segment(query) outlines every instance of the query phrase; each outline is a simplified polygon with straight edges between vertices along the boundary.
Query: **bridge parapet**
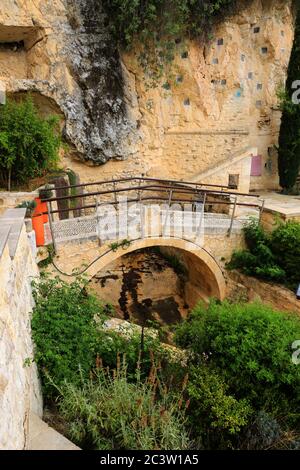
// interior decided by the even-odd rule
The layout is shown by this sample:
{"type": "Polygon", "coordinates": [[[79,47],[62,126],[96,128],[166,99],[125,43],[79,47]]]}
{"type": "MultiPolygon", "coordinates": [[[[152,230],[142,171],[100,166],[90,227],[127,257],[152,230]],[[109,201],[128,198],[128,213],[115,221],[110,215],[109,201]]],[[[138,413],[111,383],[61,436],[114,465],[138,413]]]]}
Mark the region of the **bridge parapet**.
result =
{"type": "Polygon", "coordinates": [[[127,214],[122,209],[111,212],[106,211],[102,208],[98,208],[97,214],[52,222],[52,234],[56,244],[66,243],[75,241],[94,240],[98,239],[101,244],[116,241],[149,238],[147,237],[166,238],[180,238],[203,246],[205,236],[220,235],[228,236],[229,232],[239,234],[248,218],[243,216],[233,220],[229,215],[219,214],[177,210],[167,210],[163,205],[154,207],[143,204],[138,210],[134,207],[135,212],[129,207],[127,214]]]}

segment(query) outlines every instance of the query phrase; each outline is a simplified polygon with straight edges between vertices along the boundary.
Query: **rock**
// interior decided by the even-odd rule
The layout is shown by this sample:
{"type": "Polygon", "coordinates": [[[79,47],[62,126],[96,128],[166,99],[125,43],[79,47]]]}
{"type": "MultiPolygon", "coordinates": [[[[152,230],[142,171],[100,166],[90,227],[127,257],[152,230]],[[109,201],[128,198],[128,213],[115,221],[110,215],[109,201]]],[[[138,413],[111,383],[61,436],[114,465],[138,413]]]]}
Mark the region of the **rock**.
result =
{"type": "Polygon", "coordinates": [[[18,92],[31,91],[42,94],[55,102],[65,117],[65,138],[75,146],[79,158],[98,164],[104,163],[109,159],[124,159],[129,155],[133,132],[136,128],[136,123],[128,117],[127,106],[125,101],[123,72],[118,50],[105,24],[105,16],[98,0],[76,0],[36,2],[29,0],[24,8],[23,2],[17,0],[13,6],[6,1],[0,8],[0,42],[14,39],[23,40],[26,47],[22,51],[22,67],[14,63],[12,51],[6,54],[8,58],[7,73],[4,77],[8,92],[18,92]]]}
{"type": "Polygon", "coordinates": [[[119,53],[107,27],[109,19],[103,13],[100,0],[40,0],[14,1],[2,0],[0,8],[0,80],[8,92],[35,92],[40,106],[63,114],[65,121],[64,134],[73,147],[76,160],[66,157],[64,164],[78,172],[82,181],[100,180],[139,174],[228,185],[229,175],[238,175],[242,192],[249,189],[250,165],[243,160],[237,166],[236,158],[248,151],[248,161],[251,154],[249,149],[257,148],[257,154],[261,156],[262,175],[251,178],[251,189],[278,189],[277,156],[270,151],[278,142],[281,114],[278,108],[277,90],[285,81],[294,33],[292,0],[242,1],[238,12],[217,25],[209,42],[183,40],[176,45],[176,55],[170,89],[166,90],[161,82],[156,89],[147,89],[144,73],[137,60],[141,47],[137,42],[132,51],[119,53]],[[231,163],[224,171],[210,173],[225,163],[231,163]],[[107,162],[98,169],[94,166],[107,162]],[[82,165],[81,160],[91,165],[82,165]]]}

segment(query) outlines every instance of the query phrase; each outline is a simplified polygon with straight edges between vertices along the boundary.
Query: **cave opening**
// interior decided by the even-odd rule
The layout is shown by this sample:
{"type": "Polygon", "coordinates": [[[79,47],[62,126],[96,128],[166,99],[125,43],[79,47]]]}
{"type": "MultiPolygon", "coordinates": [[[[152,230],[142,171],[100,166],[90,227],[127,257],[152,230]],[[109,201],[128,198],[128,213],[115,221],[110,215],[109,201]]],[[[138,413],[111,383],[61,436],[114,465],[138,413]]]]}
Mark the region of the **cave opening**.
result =
{"type": "Polygon", "coordinates": [[[8,26],[0,25],[0,79],[10,78],[19,79],[25,79],[29,78],[29,52],[42,36],[42,29],[39,27],[8,26]]]}

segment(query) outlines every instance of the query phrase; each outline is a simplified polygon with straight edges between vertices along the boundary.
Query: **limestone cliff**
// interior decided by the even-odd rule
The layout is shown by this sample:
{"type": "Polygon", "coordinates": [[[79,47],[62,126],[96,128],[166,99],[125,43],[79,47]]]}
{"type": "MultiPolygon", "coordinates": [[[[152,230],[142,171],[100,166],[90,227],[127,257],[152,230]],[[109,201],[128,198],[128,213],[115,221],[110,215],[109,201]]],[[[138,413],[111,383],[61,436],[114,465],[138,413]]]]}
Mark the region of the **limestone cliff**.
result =
{"type": "Polygon", "coordinates": [[[14,1],[6,0],[0,4],[0,78],[7,83],[7,90],[11,92],[31,91],[40,93],[54,101],[65,116],[65,133],[68,140],[74,144],[82,159],[102,163],[111,158],[125,158],[128,154],[126,142],[135,127],[135,122],[130,120],[125,101],[122,70],[118,52],[104,22],[105,18],[101,9],[101,2],[94,0],[68,0],[64,1],[54,0],[20,0],[14,1]]]}
{"type": "Polygon", "coordinates": [[[273,146],[277,144],[281,114],[277,107],[277,90],[285,80],[293,39],[293,21],[292,0],[241,0],[241,11],[218,25],[213,32],[213,37],[208,43],[188,42],[179,37],[174,68],[176,77],[167,88],[163,82],[155,89],[146,89],[144,76],[137,59],[139,52],[137,48],[121,57],[108,31],[108,20],[102,13],[100,0],[2,0],[0,6],[0,77],[9,92],[35,91],[44,107],[62,112],[65,118],[65,135],[74,146],[79,159],[95,163],[108,162],[99,168],[90,168],[68,156],[64,163],[79,172],[86,181],[143,173],[147,175],[222,183],[227,184],[230,177],[239,179],[239,189],[260,188],[276,188],[278,184],[276,153],[273,146]],[[251,181],[249,159],[251,153],[258,154],[257,168],[252,169],[251,181]]]}

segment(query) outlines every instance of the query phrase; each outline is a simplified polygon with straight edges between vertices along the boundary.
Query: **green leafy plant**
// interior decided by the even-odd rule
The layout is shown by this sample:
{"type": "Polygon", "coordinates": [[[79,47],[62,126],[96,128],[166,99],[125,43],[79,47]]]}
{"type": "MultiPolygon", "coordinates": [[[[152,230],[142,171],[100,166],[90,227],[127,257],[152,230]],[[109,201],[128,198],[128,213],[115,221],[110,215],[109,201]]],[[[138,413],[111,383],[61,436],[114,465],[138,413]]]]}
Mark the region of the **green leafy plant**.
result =
{"type": "Polygon", "coordinates": [[[253,411],[247,399],[237,399],[222,376],[218,373],[217,369],[211,367],[204,361],[200,362],[196,365],[189,366],[189,380],[187,386],[187,393],[190,403],[188,411],[188,420],[189,424],[193,430],[193,435],[197,441],[202,443],[206,449],[218,447],[226,447],[231,437],[238,436],[241,431],[248,423],[253,411]]]}
{"type": "Polygon", "coordinates": [[[131,243],[130,240],[125,239],[119,242],[114,242],[109,245],[112,251],[116,252],[119,248],[121,248],[125,249],[129,247],[131,243]]]}
{"type": "Polygon", "coordinates": [[[48,199],[52,198],[53,194],[53,190],[52,190],[50,185],[46,184],[45,187],[40,189],[39,192],[39,197],[42,199],[48,199]]]}
{"type": "Polygon", "coordinates": [[[53,280],[44,276],[41,280],[33,282],[33,291],[35,302],[32,320],[32,332],[35,345],[35,360],[40,370],[45,396],[51,396],[53,388],[47,377],[50,375],[59,386],[65,379],[72,383],[78,383],[78,366],[80,365],[83,375],[88,376],[95,362],[97,351],[98,336],[96,318],[102,316],[102,307],[96,298],[86,292],[87,282],[83,279],[78,279],[68,284],[57,277],[53,280]]]}
{"type": "Polygon", "coordinates": [[[199,305],[193,312],[188,320],[179,325],[175,334],[175,341],[181,347],[188,348],[193,352],[195,365],[199,367],[203,376],[202,366],[203,362],[218,374],[228,387],[228,392],[238,400],[246,400],[253,409],[258,411],[263,409],[275,417],[284,417],[284,421],[290,425],[300,426],[298,412],[300,404],[300,368],[295,366],[291,359],[293,342],[300,337],[300,319],[295,315],[278,312],[265,305],[257,303],[249,304],[231,304],[227,301],[222,304],[214,301],[207,308],[203,305],[199,305]]]}
{"type": "Polygon", "coordinates": [[[247,275],[252,275],[267,280],[278,282],[282,282],[292,289],[295,289],[300,280],[299,276],[300,254],[300,223],[292,221],[284,223],[280,222],[275,230],[271,234],[266,233],[257,220],[253,219],[249,223],[244,229],[246,242],[248,249],[234,252],[231,260],[227,265],[227,269],[239,269],[247,275]]]}
{"type": "Polygon", "coordinates": [[[275,255],[279,265],[284,269],[289,285],[293,288],[299,285],[300,279],[300,268],[299,270],[300,262],[300,223],[289,221],[286,223],[282,223],[273,231],[270,244],[272,250],[275,255]]]}
{"type": "Polygon", "coordinates": [[[45,119],[40,117],[34,104],[31,98],[30,97],[19,103],[9,100],[5,105],[1,106],[0,121],[0,183],[6,186],[10,192],[12,183],[18,184],[28,181],[28,179],[45,174],[49,170],[53,170],[57,167],[58,159],[58,153],[61,141],[58,126],[58,117],[52,116],[45,119]]]}
{"type": "Polygon", "coordinates": [[[295,185],[300,169],[300,136],[299,132],[300,126],[300,105],[292,102],[292,96],[295,91],[293,87],[293,82],[299,80],[300,54],[300,12],[299,5],[297,5],[298,10],[296,22],[295,37],[288,69],[288,76],[285,90],[279,93],[281,108],[283,112],[279,137],[278,160],[278,164],[280,180],[280,184],[286,193],[290,193],[295,185]]]}
{"type": "MultiPolygon", "coordinates": [[[[49,377],[59,386],[66,379],[69,383],[78,384],[78,366],[80,365],[84,377],[88,377],[95,365],[96,358],[101,356],[104,366],[115,367],[117,354],[126,354],[128,373],[134,374],[137,361],[141,351],[141,336],[135,333],[127,337],[113,331],[108,330],[103,323],[106,318],[108,308],[87,291],[88,281],[83,278],[78,278],[69,284],[57,277],[53,280],[44,274],[40,281],[33,281],[33,291],[35,302],[35,307],[33,311],[32,324],[33,339],[35,344],[35,360],[40,370],[45,396],[50,399],[55,391],[49,377]]],[[[147,374],[151,366],[151,358],[154,354],[160,360],[167,360],[168,355],[161,346],[159,339],[145,334],[143,345],[142,372],[147,374]]]]}
{"type": "Polygon", "coordinates": [[[64,418],[68,424],[70,438],[83,448],[103,450],[121,449],[138,450],[182,450],[188,448],[189,442],[188,436],[184,428],[184,413],[177,397],[171,394],[161,380],[157,367],[153,364],[149,375],[146,380],[141,377],[139,366],[136,371],[136,378],[134,382],[128,377],[125,359],[121,365],[119,357],[116,369],[112,371],[103,367],[99,361],[95,376],[91,381],[83,378],[79,386],[65,383],[59,388],[61,396],[59,407],[64,418]]]}
{"type": "Polygon", "coordinates": [[[24,201],[17,205],[17,208],[26,208],[26,215],[24,215],[28,218],[30,218],[32,215],[36,206],[37,205],[35,200],[30,200],[32,201],[24,201]]]}

